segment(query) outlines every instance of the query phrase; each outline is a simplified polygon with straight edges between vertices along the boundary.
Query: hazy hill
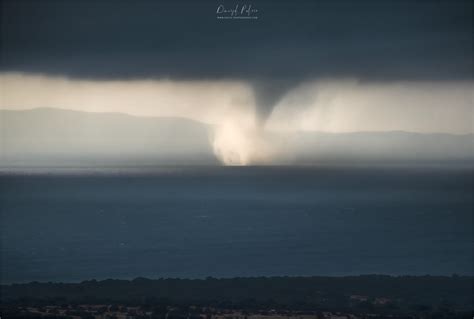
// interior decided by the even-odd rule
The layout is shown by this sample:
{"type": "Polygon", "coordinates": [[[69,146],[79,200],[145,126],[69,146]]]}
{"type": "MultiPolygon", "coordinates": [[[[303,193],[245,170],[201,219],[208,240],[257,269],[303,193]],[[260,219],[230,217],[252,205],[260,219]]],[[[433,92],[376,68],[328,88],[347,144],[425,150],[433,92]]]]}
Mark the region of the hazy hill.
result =
{"type": "Polygon", "coordinates": [[[314,163],[370,163],[393,164],[404,164],[415,163],[420,164],[435,163],[468,165],[473,163],[474,155],[474,134],[458,135],[440,133],[430,134],[425,134],[397,131],[390,132],[363,132],[334,134],[318,132],[298,132],[287,135],[273,136],[272,138],[280,142],[277,151],[282,162],[289,163],[309,164],[314,163]]]}
{"type": "MultiPolygon", "coordinates": [[[[219,162],[213,152],[212,146],[213,126],[188,119],[176,118],[137,117],[118,113],[93,113],[47,108],[19,111],[0,110],[0,166],[85,166],[130,165],[134,166],[147,165],[218,165],[219,162]]],[[[304,164],[333,163],[353,164],[363,163],[398,164],[415,163],[419,164],[434,163],[450,163],[471,165],[474,158],[474,135],[424,134],[401,132],[367,132],[336,134],[317,132],[297,132],[283,133],[271,132],[266,134],[265,139],[273,150],[270,164],[304,164]]]]}
{"type": "Polygon", "coordinates": [[[0,140],[2,153],[1,163],[5,165],[112,165],[116,164],[131,165],[177,164],[181,163],[192,164],[217,164],[209,144],[209,129],[207,125],[187,119],[177,118],[154,118],[138,117],[115,113],[91,113],[56,109],[42,108],[24,111],[0,111],[1,136],[0,140]]]}

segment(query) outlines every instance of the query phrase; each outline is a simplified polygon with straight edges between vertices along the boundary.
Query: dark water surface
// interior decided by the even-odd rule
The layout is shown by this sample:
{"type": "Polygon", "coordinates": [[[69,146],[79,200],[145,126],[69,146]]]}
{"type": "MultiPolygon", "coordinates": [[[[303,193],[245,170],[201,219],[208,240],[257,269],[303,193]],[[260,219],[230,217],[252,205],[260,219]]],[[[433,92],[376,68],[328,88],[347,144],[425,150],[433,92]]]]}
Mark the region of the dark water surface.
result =
{"type": "Polygon", "coordinates": [[[34,281],[78,281],[88,279],[151,277],[214,277],[293,275],[344,275],[378,273],[383,274],[473,274],[473,171],[469,169],[358,168],[328,167],[302,168],[275,167],[162,168],[146,170],[99,170],[62,169],[49,174],[44,171],[32,169],[22,173],[1,172],[0,180],[1,279],[3,283],[34,281]]]}

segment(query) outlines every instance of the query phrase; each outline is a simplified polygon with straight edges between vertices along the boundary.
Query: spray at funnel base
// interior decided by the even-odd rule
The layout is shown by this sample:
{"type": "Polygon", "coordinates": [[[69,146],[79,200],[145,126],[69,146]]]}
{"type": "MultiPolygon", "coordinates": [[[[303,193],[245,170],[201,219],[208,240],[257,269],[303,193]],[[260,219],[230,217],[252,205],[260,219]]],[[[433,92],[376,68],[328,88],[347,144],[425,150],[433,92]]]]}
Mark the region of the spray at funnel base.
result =
{"type": "Polygon", "coordinates": [[[271,156],[271,149],[264,137],[263,131],[259,128],[242,125],[235,122],[230,121],[218,126],[215,130],[212,145],[216,157],[225,165],[238,166],[242,166],[258,164],[266,164],[270,162],[271,156]]]}

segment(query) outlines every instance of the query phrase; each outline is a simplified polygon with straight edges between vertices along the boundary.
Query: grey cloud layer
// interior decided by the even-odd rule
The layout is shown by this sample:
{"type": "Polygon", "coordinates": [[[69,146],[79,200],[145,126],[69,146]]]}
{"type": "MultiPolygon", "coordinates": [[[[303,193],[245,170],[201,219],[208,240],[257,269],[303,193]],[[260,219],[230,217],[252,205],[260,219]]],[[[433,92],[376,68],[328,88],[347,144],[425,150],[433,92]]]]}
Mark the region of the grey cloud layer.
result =
{"type": "MultiPolygon", "coordinates": [[[[26,1],[2,1],[2,70],[35,72],[90,78],[166,77],[175,78],[240,78],[254,80],[273,78],[295,81],[310,77],[354,77],[371,80],[410,79],[427,80],[468,79],[472,77],[472,1],[251,1],[252,5],[259,9],[258,20],[221,21],[214,17],[218,2],[212,1],[26,1]]],[[[232,1],[221,1],[228,8],[236,4],[232,1]]]]}
{"type": "Polygon", "coordinates": [[[150,78],[180,80],[210,80],[229,79],[245,81],[253,86],[259,117],[265,119],[282,96],[305,81],[321,78],[355,78],[361,81],[472,81],[472,1],[308,1],[249,1],[258,11],[259,20],[216,20],[216,9],[219,4],[229,7],[244,3],[226,0],[220,1],[110,1],[100,0],[62,1],[6,0],[2,2],[2,59],[0,71],[28,72],[88,79],[137,79],[150,78]]]}

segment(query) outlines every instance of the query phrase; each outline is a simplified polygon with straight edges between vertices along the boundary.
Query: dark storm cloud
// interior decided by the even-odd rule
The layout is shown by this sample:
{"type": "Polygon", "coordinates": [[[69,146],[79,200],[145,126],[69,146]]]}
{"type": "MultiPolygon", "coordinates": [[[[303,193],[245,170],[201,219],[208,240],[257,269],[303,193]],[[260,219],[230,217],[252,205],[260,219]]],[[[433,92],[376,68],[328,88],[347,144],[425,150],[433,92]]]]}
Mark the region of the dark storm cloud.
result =
{"type": "Polygon", "coordinates": [[[255,84],[257,101],[263,106],[262,113],[269,112],[265,105],[273,105],[286,90],[306,79],[350,77],[371,81],[410,80],[459,80],[472,79],[472,1],[234,1],[84,1],[17,1],[2,1],[2,59],[1,70],[35,72],[81,78],[103,79],[152,78],[193,79],[242,79],[255,84]],[[251,4],[258,9],[258,20],[216,20],[216,9],[219,4],[231,7],[237,4],[251,4]]]}

